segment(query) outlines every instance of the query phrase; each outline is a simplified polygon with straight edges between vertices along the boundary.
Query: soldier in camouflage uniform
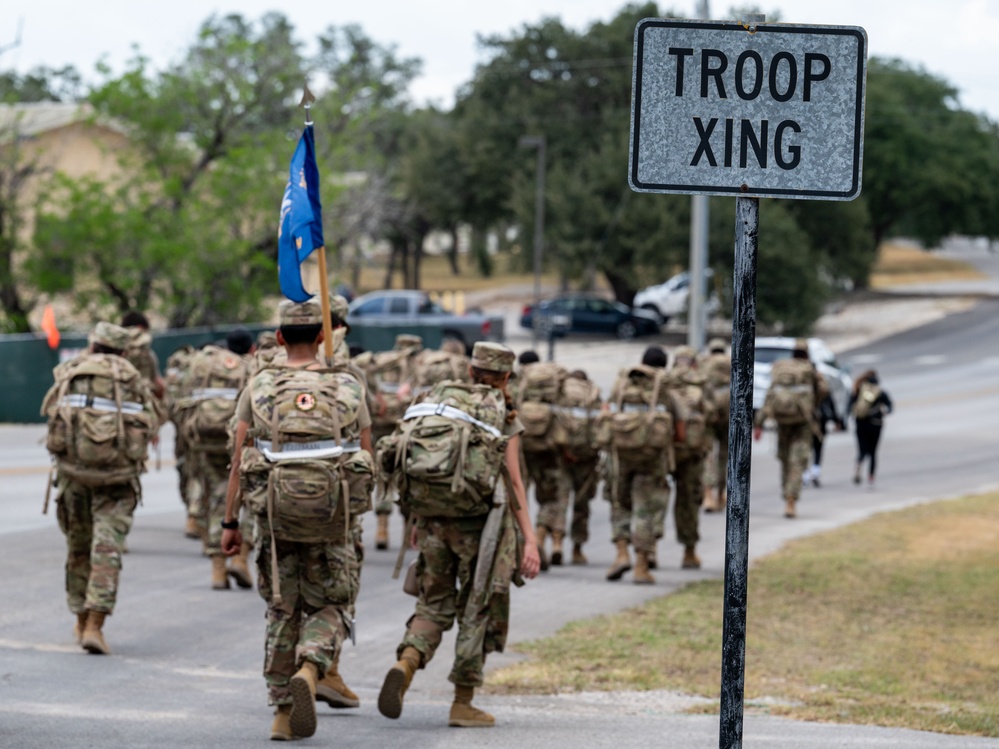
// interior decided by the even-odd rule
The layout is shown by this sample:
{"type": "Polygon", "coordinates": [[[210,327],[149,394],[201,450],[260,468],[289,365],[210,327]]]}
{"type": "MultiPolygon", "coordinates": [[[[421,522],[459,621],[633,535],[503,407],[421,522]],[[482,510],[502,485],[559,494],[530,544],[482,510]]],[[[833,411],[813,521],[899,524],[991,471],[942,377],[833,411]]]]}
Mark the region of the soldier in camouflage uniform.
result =
{"type": "Polygon", "coordinates": [[[761,439],[763,423],[768,419],[775,418],[777,422],[777,456],[781,466],[781,481],[785,507],[784,515],[788,518],[796,518],[796,505],[800,496],[804,473],[810,463],[812,436],[817,427],[814,421],[814,408],[829,392],[822,377],[816,370],[809,357],[806,339],[796,339],[792,359],[785,359],[774,362],[771,372],[771,385],[762,408],[756,414],[754,426],[754,439],[761,439]],[[799,389],[799,408],[802,417],[792,423],[784,423],[775,415],[777,407],[777,395],[782,372],[786,372],[802,384],[794,386],[799,389]]]}
{"type": "MultiPolygon", "coordinates": [[[[103,636],[104,619],[115,609],[125,540],[132,524],[133,513],[141,497],[140,472],[144,470],[146,444],[158,427],[164,415],[141,375],[122,357],[131,340],[128,330],[107,322],[99,322],[89,336],[89,351],[81,359],[105,357],[110,367],[119,369],[125,378],[132,378],[127,391],[121,392],[123,385],[102,384],[98,377],[71,379],[70,371],[87,362],[79,359],[59,365],[54,372],[56,382],[43,399],[41,413],[49,419],[50,438],[49,447],[57,464],[57,514],[59,526],[66,538],[68,554],[64,572],[68,606],[78,619],[73,632],[77,642],[91,654],[109,654],[110,650],[103,636]],[[85,408],[97,409],[104,417],[115,412],[120,425],[125,413],[144,414],[150,430],[133,449],[141,452],[141,459],[122,460],[128,467],[103,470],[81,470],[80,458],[71,447],[55,446],[52,436],[61,419],[65,429],[72,429],[69,422],[75,422],[77,430],[85,408]]],[[[128,442],[118,450],[129,450],[128,442]]],[[[67,434],[65,442],[74,442],[67,434]]]]}
{"type": "Polygon", "coordinates": [[[192,509],[189,493],[189,483],[192,478],[193,461],[188,459],[186,441],[180,429],[182,414],[178,406],[178,400],[184,391],[188,364],[195,351],[192,345],[185,345],[172,352],[166,362],[165,377],[166,397],[168,417],[175,428],[174,448],[175,460],[178,476],[180,497],[186,509],[185,535],[189,538],[204,540],[206,528],[199,521],[196,507],[192,509]]]}
{"type": "MultiPolygon", "coordinates": [[[[637,552],[632,581],[637,584],[654,584],[655,580],[650,573],[650,562],[655,559],[658,530],[657,521],[668,506],[670,490],[668,480],[672,460],[669,454],[638,458],[612,449],[610,477],[612,503],[611,514],[612,539],[617,549],[616,557],[606,576],[607,580],[616,581],[632,568],[628,545],[633,545],[637,552]]],[[[659,402],[672,416],[675,441],[683,441],[685,434],[685,413],[682,405],[672,392],[667,392],[666,400],[659,402]]],[[[642,365],[645,376],[651,380],[657,370],[664,370],[667,363],[666,352],[659,346],[649,346],[643,354],[642,365]]],[[[620,375],[607,402],[612,405],[618,400],[619,390],[626,385],[620,375]]]]}
{"type": "Polygon", "coordinates": [[[679,346],[674,353],[674,365],[671,375],[677,396],[683,404],[686,415],[684,440],[675,446],[675,470],[673,474],[675,490],[674,517],[678,542],[685,547],[681,565],[685,569],[698,569],[702,564],[696,553],[696,545],[699,540],[699,510],[702,499],[702,479],[708,443],[707,425],[713,416],[707,391],[708,387],[705,375],[698,370],[695,351],[690,346],[679,346]]]}
{"type": "Polygon", "coordinates": [[[699,368],[705,373],[712,403],[712,417],[708,424],[708,431],[711,442],[708,453],[705,459],[703,508],[707,513],[724,511],[727,500],[727,472],[729,445],[730,402],[731,394],[731,357],[726,351],[726,342],[718,337],[709,342],[706,356],[699,362],[699,368]]]}
{"type": "Polygon", "coordinates": [[[144,314],[135,310],[131,310],[123,315],[121,325],[129,331],[131,338],[129,345],[126,351],[126,357],[150,383],[150,388],[155,397],[162,400],[166,393],[166,384],[160,373],[159,361],[151,347],[152,339],[149,322],[144,314]]]}
{"type": "MultiPolygon", "coordinates": [[[[286,740],[313,735],[316,727],[315,702],[319,685],[331,670],[350,627],[359,571],[352,525],[348,525],[343,513],[360,514],[360,507],[370,506],[370,481],[374,468],[370,435],[371,420],[363,396],[362,382],[344,371],[338,376],[347,379],[360,407],[355,420],[342,424],[343,444],[358,443],[369,458],[360,462],[368,466],[367,476],[347,474],[349,497],[342,497],[333,520],[344,528],[330,533],[328,542],[293,542],[276,538],[265,508],[255,507],[260,538],[257,571],[260,594],[268,602],[264,671],[271,703],[277,707],[270,737],[275,740],[286,740]]],[[[238,521],[242,451],[254,445],[247,439],[251,431],[266,427],[256,423],[255,408],[274,410],[276,404],[257,401],[258,395],[272,392],[276,378],[288,370],[323,368],[317,356],[322,339],[322,314],[320,302],[312,300],[303,303],[281,302],[278,339],[288,352],[283,365],[265,369],[253,377],[240,395],[222,535],[222,550],[230,556],[239,552],[242,541],[238,521]]],[[[305,393],[296,398],[295,407],[306,412],[314,408],[321,395],[305,393]]]]}
{"type": "Polygon", "coordinates": [[[507,406],[503,432],[507,438],[504,463],[513,493],[513,520],[508,511],[503,514],[507,532],[501,536],[486,592],[507,586],[504,593],[496,593],[485,603],[476,594],[476,572],[487,514],[464,517],[416,517],[414,535],[420,554],[417,568],[419,595],[414,615],[408,620],[406,633],[397,650],[398,661],[386,676],[379,697],[379,711],[388,718],[400,717],[404,696],[416,671],[425,667],[433,657],[444,635],[458,619],[459,630],[456,646],[456,658],[448,679],[455,684],[455,695],[448,719],[451,727],[488,727],[494,725],[494,717],[472,706],[475,687],[482,684],[486,653],[504,649],[509,617],[509,580],[519,570],[525,578],[534,578],[539,571],[540,561],[520,473],[519,433],[523,431],[506,388],[515,354],[501,344],[476,342],[471,361],[471,375],[474,383],[490,385],[503,391],[507,406]],[[522,556],[517,560],[516,530],[518,526],[525,542],[522,556]]]}

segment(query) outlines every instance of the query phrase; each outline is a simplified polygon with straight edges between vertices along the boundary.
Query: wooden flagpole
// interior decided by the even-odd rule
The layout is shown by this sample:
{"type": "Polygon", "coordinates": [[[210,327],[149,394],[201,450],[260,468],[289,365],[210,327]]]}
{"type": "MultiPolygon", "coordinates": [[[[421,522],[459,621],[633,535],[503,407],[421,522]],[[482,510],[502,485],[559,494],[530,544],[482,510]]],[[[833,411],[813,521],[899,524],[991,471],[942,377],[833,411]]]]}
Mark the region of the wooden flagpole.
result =
{"type": "MultiPolygon", "coordinates": [[[[331,320],[331,314],[326,253],[326,248],[324,244],[315,250],[317,254],[320,286],[320,297],[323,320],[323,342],[326,367],[333,365],[333,332],[331,320]]],[[[313,127],[310,110],[315,97],[309,89],[306,82],[301,103],[306,112],[306,127],[313,127]]]]}

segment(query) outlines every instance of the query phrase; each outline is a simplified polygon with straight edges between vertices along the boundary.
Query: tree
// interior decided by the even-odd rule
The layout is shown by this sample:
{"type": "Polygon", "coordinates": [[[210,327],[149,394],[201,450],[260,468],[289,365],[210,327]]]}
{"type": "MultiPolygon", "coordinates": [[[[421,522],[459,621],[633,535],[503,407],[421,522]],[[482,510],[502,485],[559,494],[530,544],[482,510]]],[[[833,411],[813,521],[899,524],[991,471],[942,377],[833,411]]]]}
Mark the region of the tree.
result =
{"type": "Polygon", "coordinates": [[[216,323],[256,316],[260,299],[273,281],[275,249],[274,224],[292,145],[286,134],[305,69],[289,24],[280,14],[268,14],[256,25],[237,15],[208,19],[181,61],[162,73],[150,73],[145,59],[138,55],[123,76],[107,79],[90,97],[98,112],[127,126],[135,149],[120,155],[122,174],[114,180],[62,180],[40,208],[36,259],[29,267],[41,289],[74,288],[76,301],[95,310],[111,305],[120,311],[131,307],[159,309],[173,326],[216,323]],[[50,260],[61,272],[52,277],[50,260]]]}
{"type": "Polygon", "coordinates": [[[996,216],[999,176],[999,135],[996,124],[959,108],[956,89],[942,79],[902,61],[873,58],[869,64],[862,196],[870,212],[875,247],[888,237],[902,233],[915,237],[931,247],[949,233],[999,235],[996,216]]]}

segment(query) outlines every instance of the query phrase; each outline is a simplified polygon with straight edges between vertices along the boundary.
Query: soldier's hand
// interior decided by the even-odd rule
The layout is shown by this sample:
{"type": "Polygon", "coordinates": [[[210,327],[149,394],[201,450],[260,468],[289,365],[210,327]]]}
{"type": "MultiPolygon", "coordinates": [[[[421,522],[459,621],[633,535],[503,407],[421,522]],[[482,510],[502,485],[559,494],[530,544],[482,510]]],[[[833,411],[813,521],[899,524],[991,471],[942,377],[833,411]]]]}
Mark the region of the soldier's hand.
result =
{"type": "Polygon", "coordinates": [[[229,556],[233,556],[239,553],[242,543],[241,533],[238,529],[232,530],[223,528],[221,542],[221,548],[224,555],[229,556]]]}
{"type": "Polygon", "coordinates": [[[533,579],[539,574],[540,568],[540,558],[537,545],[532,543],[526,543],[521,564],[521,574],[528,579],[533,579]]]}

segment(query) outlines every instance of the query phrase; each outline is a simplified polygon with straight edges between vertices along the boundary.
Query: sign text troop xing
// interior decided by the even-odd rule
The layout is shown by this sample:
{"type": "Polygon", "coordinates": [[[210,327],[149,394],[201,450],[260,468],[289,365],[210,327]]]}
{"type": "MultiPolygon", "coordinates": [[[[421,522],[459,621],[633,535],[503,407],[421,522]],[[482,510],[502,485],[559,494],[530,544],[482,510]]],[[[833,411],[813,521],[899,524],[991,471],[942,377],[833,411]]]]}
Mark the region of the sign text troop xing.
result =
{"type": "Polygon", "coordinates": [[[761,196],[815,199],[850,200],[860,193],[866,69],[867,33],[860,27],[787,25],[647,19],[636,27],[629,182],[634,190],[645,192],[761,196]]]}

